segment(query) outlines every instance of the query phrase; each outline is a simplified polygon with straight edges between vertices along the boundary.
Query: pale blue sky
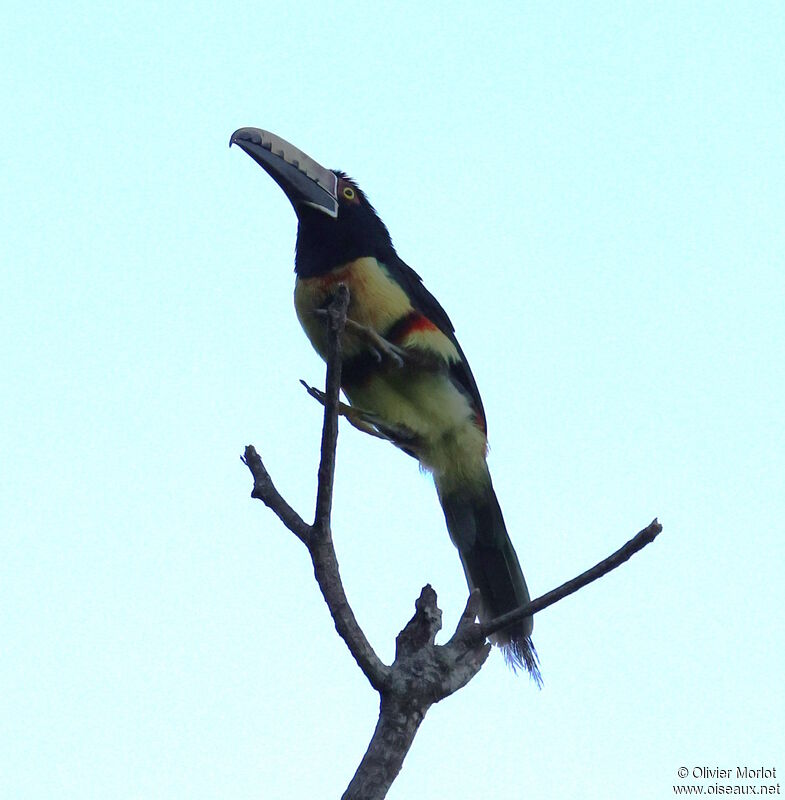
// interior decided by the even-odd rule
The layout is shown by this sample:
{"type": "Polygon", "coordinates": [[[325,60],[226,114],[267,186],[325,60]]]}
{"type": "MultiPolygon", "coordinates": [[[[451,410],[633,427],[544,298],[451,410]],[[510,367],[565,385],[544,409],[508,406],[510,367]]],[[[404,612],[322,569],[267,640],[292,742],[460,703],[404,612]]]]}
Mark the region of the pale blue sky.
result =
{"type": "MultiPolygon", "coordinates": [[[[295,4],[267,7],[129,3],[21,4],[6,9],[0,35],[3,181],[0,248],[3,277],[0,505],[0,797],[78,799],[339,797],[363,752],[376,720],[376,700],[331,627],[303,548],[250,493],[250,477],[238,458],[248,442],[257,445],[283,494],[306,516],[311,515],[321,413],[297,381],[321,382],[324,369],[300,330],[291,305],[295,217],[280,190],[227,139],[239,126],[263,126],[360,181],[388,225],[398,249],[449,311],[478,381],[489,419],[493,479],[531,588],[539,595],[608,554],[657,515],[666,528],[658,541],[614,574],[538,616],[534,630],[545,682],[542,691],[507,670],[497,652],[471,686],[430,711],[389,797],[669,798],[679,766],[785,766],[782,726],[785,329],[785,58],[785,12],[781,3],[479,4],[295,4]]],[[[429,478],[393,448],[341,427],[334,533],[347,590],[366,633],[386,659],[423,583],[433,583],[451,629],[467,591],[429,478]]]]}

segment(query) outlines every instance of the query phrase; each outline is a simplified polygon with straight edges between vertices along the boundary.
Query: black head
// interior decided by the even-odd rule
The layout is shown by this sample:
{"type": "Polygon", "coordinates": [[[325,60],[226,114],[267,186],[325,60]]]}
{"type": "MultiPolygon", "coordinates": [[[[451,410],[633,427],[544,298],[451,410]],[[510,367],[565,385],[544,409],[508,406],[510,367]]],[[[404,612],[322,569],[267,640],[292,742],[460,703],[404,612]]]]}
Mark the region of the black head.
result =
{"type": "Polygon", "coordinates": [[[327,170],[291,144],[269,132],[253,128],[241,128],[232,135],[229,145],[236,144],[255,160],[278,184],[292,203],[298,218],[295,270],[302,278],[320,275],[349,261],[366,256],[387,260],[394,252],[388,231],[357,184],[341,172],[327,170]]]}

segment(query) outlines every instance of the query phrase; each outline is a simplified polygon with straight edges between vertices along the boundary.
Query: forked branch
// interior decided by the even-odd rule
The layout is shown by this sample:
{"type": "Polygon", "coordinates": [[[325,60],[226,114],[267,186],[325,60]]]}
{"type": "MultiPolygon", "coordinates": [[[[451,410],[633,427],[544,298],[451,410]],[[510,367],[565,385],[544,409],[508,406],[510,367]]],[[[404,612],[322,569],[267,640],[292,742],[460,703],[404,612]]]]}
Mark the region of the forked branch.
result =
{"type": "Polygon", "coordinates": [[[243,458],[254,479],[253,497],[262,500],[308,549],[313,565],[314,573],[337,630],[369,682],[380,693],[380,714],[373,738],[342,800],[382,800],[396,776],[429,707],[466,685],[478,673],[491,651],[486,639],[495,632],[524,617],[535,614],[609,572],[654,540],[662,528],[656,519],[619,550],[579,576],[514,611],[483,624],[476,621],[481,599],[477,590],[471,594],[452,638],[444,645],[435,644],[435,636],[441,628],[441,612],[437,606],[436,592],[429,586],[424,587],[415,605],[415,614],[396,639],[396,657],[389,667],[380,660],[354,617],[342,585],[330,527],[339,414],[348,411],[339,401],[341,369],[341,342],[344,329],[365,337],[381,358],[401,355],[379,336],[346,318],[349,296],[346,286],[339,285],[334,298],[324,313],[328,330],[328,357],[325,393],[308,389],[325,407],[314,522],[308,525],[276,489],[257,451],[249,444],[243,458]]]}

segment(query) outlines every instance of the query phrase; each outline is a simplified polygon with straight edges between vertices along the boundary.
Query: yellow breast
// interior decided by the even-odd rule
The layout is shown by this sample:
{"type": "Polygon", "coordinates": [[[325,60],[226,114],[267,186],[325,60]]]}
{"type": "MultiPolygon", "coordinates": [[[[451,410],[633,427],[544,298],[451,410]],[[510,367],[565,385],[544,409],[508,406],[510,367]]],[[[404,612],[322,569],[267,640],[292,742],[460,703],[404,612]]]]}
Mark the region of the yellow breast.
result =
{"type": "MultiPolygon", "coordinates": [[[[350,302],[347,315],[350,319],[383,335],[393,324],[413,311],[410,300],[399,284],[391,278],[385,266],[372,257],[363,257],[337,268],[326,275],[303,279],[297,278],[294,297],[297,316],[311,343],[322,357],[326,357],[326,330],[324,320],[313,313],[317,309],[323,308],[339,282],[347,285],[350,293],[350,302]]],[[[398,344],[402,346],[424,347],[439,354],[448,361],[457,360],[459,356],[453,342],[435,326],[428,329],[417,328],[410,331],[398,344]]],[[[350,357],[360,351],[365,345],[356,337],[346,335],[344,342],[345,357],[350,357]]]]}
{"type": "MultiPolygon", "coordinates": [[[[400,286],[390,278],[386,270],[375,258],[363,257],[336,269],[324,276],[303,279],[297,278],[295,289],[295,307],[299,320],[312,344],[323,358],[326,353],[325,321],[314,314],[314,310],[322,308],[338,283],[346,284],[350,293],[348,317],[356,322],[379,332],[386,330],[393,322],[412,310],[408,297],[400,286]]],[[[346,356],[350,356],[364,346],[354,337],[347,337],[345,344],[346,356]]]]}

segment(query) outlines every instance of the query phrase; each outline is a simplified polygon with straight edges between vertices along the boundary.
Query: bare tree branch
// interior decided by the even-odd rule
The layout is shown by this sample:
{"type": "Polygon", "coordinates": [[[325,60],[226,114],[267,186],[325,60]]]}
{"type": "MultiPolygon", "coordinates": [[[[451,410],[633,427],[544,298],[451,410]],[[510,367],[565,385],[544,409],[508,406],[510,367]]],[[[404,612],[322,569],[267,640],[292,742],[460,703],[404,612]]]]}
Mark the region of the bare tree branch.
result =
{"type": "Polygon", "coordinates": [[[341,339],[346,322],[346,317],[349,301],[349,290],[344,284],[338,284],[334,298],[327,309],[328,344],[324,417],[321,448],[321,458],[318,473],[317,497],[314,527],[320,536],[329,536],[338,430],[338,418],[342,357],[342,344],[341,339]]]}
{"type": "Polygon", "coordinates": [[[333,618],[336,629],[372,686],[380,691],[390,671],[378,657],[356,620],[345,594],[341,579],[330,526],[337,442],[342,349],[341,343],[349,300],[349,291],[345,285],[338,284],[334,298],[327,309],[328,356],[324,404],[324,415],[315,517],[309,550],[312,560],[316,579],[333,618]]]}
{"type": "Polygon", "coordinates": [[[251,445],[246,448],[244,460],[254,478],[252,497],[260,499],[274,511],[282,521],[308,548],[317,582],[333,619],[336,629],[374,689],[381,690],[389,674],[389,669],[379,658],[357,622],[344,592],[330,528],[338,423],[341,357],[341,337],[344,327],[349,298],[348,290],[341,283],[327,310],[328,344],[328,359],[326,385],[323,397],[324,417],[314,525],[307,525],[276,490],[260,456],[251,445]]]}
{"type": "Polygon", "coordinates": [[[304,544],[308,545],[312,534],[312,529],[286,501],[277,490],[259,455],[253,445],[247,445],[242,461],[248,466],[254,479],[254,486],[251,497],[262,500],[281,520],[287,529],[296,535],[304,544]]]}
{"type": "Polygon", "coordinates": [[[656,518],[646,527],[615,552],[588,570],[527,604],[494,619],[482,625],[479,633],[484,638],[526,617],[531,616],[573,593],[618,567],[653,541],[662,530],[662,526],[656,518]]]}
{"type": "Polygon", "coordinates": [[[426,584],[415,604],[415,614],[396,639],[396,657],[390,669],[390,677],[381,694],[379,719],[368,749],[341,800],[382,800],[399,772],[421,722],[430,707],[464,686],[478,673],[490,653],[490,645],[483,642],[470,648],[464,646],[468,630],[476,627],[474,619],[479,608],[480,598],[478,591],[471,595],[451,642],[444,646],[435,645],[435,637],[442,625],[442,615],[436,604],[436,592],[426,584]],[[451,646],[452,641],[461,641],[461,647],[451,646]]]}
{"type": "Polygon", "coordinates": [[[337,631],[346,644],[353,657],[373,688],[380,692],[389,678],[389,669],[378,656],[359,625],[349,604],[341,581],[338,562],[331,537],[318,536],[309,550],[313,564],[316,579],[334,622],[337,631]]]}

